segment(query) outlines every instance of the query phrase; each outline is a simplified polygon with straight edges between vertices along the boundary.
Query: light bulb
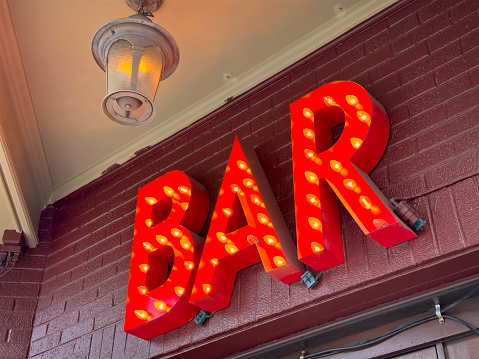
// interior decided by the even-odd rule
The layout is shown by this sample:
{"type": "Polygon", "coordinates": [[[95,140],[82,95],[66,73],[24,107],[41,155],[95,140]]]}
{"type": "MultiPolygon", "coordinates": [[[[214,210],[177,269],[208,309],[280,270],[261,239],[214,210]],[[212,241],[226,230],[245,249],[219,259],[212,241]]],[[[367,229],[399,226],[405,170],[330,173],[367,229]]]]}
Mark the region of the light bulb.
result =
{"type": "Polygon", "coordinates": [[[324,246],[320,244],[317,242],[312,242],[311,247],[311,248],[314,253],[318,253],[324,250],[324,246]]]}
{"type": "Polygon", "coordinates": [[[355,181],[351,179],[345,179],[343,182],[344,186],[348,189],[352,190],[356,189],[357,185],[355,181]]]}
{"type": "Polygon", "coordinates": [[[159,311],[166,312],[168,312],[171,308],[168,307],[164,302],[158,301],[154,303],[155,308],[159,311]]]}
{"type": "Polygon", "coordinates": [[[140,270],[144,273],[147,273],[150,268],[151,267],[147,264],[140,264],[139,266],[140,270]]]}
{"type": "Polygon", "coordinates": [[[227,243],[228,241],[228,239],[223,232],[217,232],[216,235],[219,241],[223,243],[227,243]]]}
{"type": "Polygon", "coordinates": [[[172,197],[174,195],[174,191],[171,187],[165,186],[163,188],[166,195],[170,197],[172,197]]]}
{"type": "Polygon", "coordinates": [[[247,170],[248,166],[247,165],[244,161],[238,160],[237,163],[238,167],[242,170],[247,170]]]}
{"type": "Polygon", "coordinates": [[[188,187],[184,186],[179,186],[178,189],[181,193],[188,195],[191,195],[191,191],[188,187]]]}
{"type": "Polygon", "coordinates": [[[142,320],[147,320],[149,316],[149,315],[146,311],[142,310],[135,310],[134,312],[137,317],[142,320]]]}
{"type": "Polygon", "coordinates": [[[314,217],[309,217],[308,220],[309,224],[313,229],[317,230],[322,231],[322,224],[320,220],[314,217]]]}
{"type": "Polygon", "coordinates": [[[367,196],[361,195],[359,199],[359,201],[362,207],[366,209],[370,209],[372,205],[372,203],[370,199],[367,196]]]}
{"type": "Polygon", "coordinates": [[[274,263],[279,267],[284,265],[286,264],[286,260],[283,257],[279,256],[275,256],[273,259],[274,263]]]}
{"type": "Polygon", "coordinates": [[[304,107],[303,112],[304,117],[309,118],[307,119],[312,119],[314,118],[313,113],[309,108],[305,108],[304,107]]]}
{"type": "Polygon", "coordinates": [[[306,128],[304,129],[303,130],[303,135],[307,138],[313,140],[315,136],[314,135],[314,131],[310,129],[306,128]]]}
{"type": "Polygon", "coordinates": [[[223,208],[222,211],[224,215],[228,217],[232,215],[233,212],[232,211],[230,208],[223,208]]]}
{"type": "Polygon", "coordinates": [[[180,240],[180,244],[184,249],[188,250],[191,249],[192,245],[190,241],[187,239],[182,239],[180,240]]]}
{"type": "Polygon", "coordinates": [[[151,197],[146,197],[145,200],[148,204],[153,205],[158,202],[157,201],[155,198],[151,197]]]}
{"type": "Polygon", "coordinates": [[[231,244],[226,244],[225,247],[226,251],[231,254],[235,253],[239,250],[238,249],[235,245],[231,244]]]}
{"type": "Polygon", "coordinates": [[[168,241],[166,237],[162,235],[156,235],[156,239],[159,243],[164,245],[168,243],[168,241]]]}
{"type": "Polygon", "coordinates": [[[353,138],[355,137],[351,138],[351,144],[354,148],[359,149],[361,146],[363,141],[361,139],[357,138],[353,138]]]}
{"type": "Polygon", "coordinates": [[[355,106],[358,102],[358,98],[356,96],[352,95],[346,95],[346,99],[347,103],[353,106],[355,106]]]}
{"type": "Polygon", "coordinates": [[[312,183],[316,183],[318,182],[318,178],[316,174],[312,172],[308,171],[305,171],[305,176],[308,181],[312,183]]]}
{"type": "Polygon", "coordinates": [[[203,284],[203,290],[206,294],[210,293],[212,289],[211,285],[207,284],[203,284]]]}
{"type": "Polygon", "coordinates": [[[184,293],[184,288],[180,286],[176,286],[174,289],[175,293],[179,296],[182,296],[184,293]]]}
{"type": "Polygon", "coordinates": [[[140,294],[145,295],[148,291],[147,287],[143,286],[141,286],[137,287],[137,288],[140,294]]]}
{"type": "Polygon", "coordinates": [[[268,245],[272,245],[272,246],[276,245],[276,244],[278,240],[273,236],[269,235],[265,235],[263,238],[268,245]]]}
{"type": "Polygon", "coordinates": [[[194,268],[194,263],[190,261],[184,261],[184,266],[185,264],[186,269],[191,270],[194,268]]]}
{"type": "Polygon", "coordinates": [[[179,238],[183,235],[182,234],[181,230],[180,230],[176,228],[172,228],[171,231],[171,233],[174,237],[179,238]]]}
{"type": "Polygon", "coordinates": [[[261,223],[267,225],[269,222],[269,217],[262,213],[258,213],[257,216],[257,217],[260,222],[261,223]]]}

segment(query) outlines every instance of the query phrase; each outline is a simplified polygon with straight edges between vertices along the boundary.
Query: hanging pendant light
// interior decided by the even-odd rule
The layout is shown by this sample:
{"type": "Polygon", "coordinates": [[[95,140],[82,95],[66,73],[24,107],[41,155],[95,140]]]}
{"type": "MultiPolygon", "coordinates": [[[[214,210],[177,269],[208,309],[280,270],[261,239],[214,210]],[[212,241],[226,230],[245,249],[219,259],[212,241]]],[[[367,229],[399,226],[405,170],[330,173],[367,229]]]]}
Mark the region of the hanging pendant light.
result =
{"type": "Polygon", "coordinates": [[[138,13],[127,18],[114,20],[100,28],[94,36],[92,44],[92,52],[97,63],[107,74],[107,94],[103,101],[102,106],[103,111],[108,118],[117,123],[129,126],[136,126],[148,123],[154,118],[155,114],[154,100],[160,80],[167,79],[175,70],[179,61],[179,50],[175,40],[166,30],[152,22],[148,17],[161,6],[164,0],[126,0],[127,4],[138,13]]]}

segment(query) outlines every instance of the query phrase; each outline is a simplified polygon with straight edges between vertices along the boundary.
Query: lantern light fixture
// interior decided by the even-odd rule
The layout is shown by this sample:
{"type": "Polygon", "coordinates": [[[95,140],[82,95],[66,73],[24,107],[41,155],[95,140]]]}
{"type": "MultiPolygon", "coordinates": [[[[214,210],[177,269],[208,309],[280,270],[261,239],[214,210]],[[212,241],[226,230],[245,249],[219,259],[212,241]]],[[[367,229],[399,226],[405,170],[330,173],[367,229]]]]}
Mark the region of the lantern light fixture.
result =
{"type": "Polygon", "coordinates": [[[154,98],[160,81],[167,78],[175,71],[179,61],[179,50],[176,41],[165,29],[152,22],[149,18],[162,4],[164,0],[124,0],[137,13],[129,17],[115,20],[101,27],[94,36],[92,43],[92,52],[97,64],[107,73],[107,94],[102,103],[102,110],[108,118],[117,123],[129,126],[136,126],[146,124],[154,118],[155,114],[154,98]]]}

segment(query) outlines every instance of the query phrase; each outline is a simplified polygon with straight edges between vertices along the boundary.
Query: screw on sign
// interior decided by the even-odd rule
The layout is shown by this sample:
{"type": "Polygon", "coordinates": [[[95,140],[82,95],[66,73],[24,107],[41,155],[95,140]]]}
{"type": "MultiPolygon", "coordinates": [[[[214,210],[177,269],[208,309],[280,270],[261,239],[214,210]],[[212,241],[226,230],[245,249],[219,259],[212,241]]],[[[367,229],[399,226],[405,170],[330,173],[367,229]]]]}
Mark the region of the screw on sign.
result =
{"type": "Polygon", "coordinates": [[[254,151],[235,139],[214,211],[206,240],[197,235],[205,223],[209,207],[208,195],[204,187],[180,171],[170,172],[141,188],[138,195],[124,331],[144,339],[149,339],[184,325],[196,315],[200,308],[209,312],[221,310],[229,305],[237,271],[261,261],[267,273],[286,284],[299,280],[305,271],[304,263],[319,271],[342,264],[344,260],[337,196],[348,210],[365,234],[386,248],[417,237],[392,211],[391,206],[367,175],[379,161],[386,147],[389,133],[389,120],[382,106],[360,86],[351,82],[341,81],[327,84],[291,104],[294,188],[297,232],[297,250],[293,241],[268,182],[254,151]],[[332,143],[331,128],[345,122],[344,132],[336,143],[332,143]]]}

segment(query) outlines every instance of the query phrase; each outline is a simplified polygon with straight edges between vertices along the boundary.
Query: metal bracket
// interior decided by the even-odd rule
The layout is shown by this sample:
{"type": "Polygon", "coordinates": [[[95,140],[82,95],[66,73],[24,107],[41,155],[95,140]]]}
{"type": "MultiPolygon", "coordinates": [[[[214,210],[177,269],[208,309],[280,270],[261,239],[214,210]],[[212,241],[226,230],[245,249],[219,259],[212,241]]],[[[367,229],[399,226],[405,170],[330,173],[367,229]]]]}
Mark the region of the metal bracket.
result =
{"type": "Polygon", "coordinates": [[[441,325],[445,323],[445,320],[442,315],[441,310],[440,304],[435,304],[435,311],[436,315],[438,318],[441,325]]]}
{"type": "Polygon", "coordinates": [[[202,326],[206,320],[208,318],[212,316],[212,314],[202,309],[198,312],[198,313],[194,318],[194,322],[198,324],[200,326],[202,326]]]}
{"type": "Polygon", "coordinates": [[[310,289],[317,285],[319,277],[322,275],[322,272],[321,272],[315,277],[312,272],[308,271],[306,271],[301,277],[301,281],[307,285],[308,289],[310,289]]]}

